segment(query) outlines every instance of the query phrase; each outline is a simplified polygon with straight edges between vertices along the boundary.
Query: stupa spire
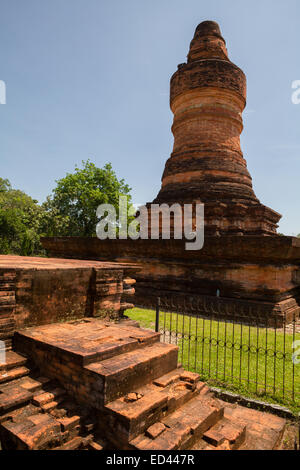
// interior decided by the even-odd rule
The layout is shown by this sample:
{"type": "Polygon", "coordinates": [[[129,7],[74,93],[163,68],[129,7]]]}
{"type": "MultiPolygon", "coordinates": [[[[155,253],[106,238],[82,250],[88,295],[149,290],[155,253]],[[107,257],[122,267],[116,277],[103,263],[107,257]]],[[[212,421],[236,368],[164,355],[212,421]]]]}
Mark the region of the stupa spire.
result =
{"type": "Polygon", "coordinates": [[[243,129],[242,113],[246,104],[246,77],[242,70],[229,60],[225,42],[221,34],[218,24],[212,21],[206,21],[198,25],[190,47],[187,63],[180,64],[171,79],[170,92],[170,104],[174,117],[172,128],[174,143],[172,154],[166,163],[162,179],[162,187],[154,203],[190,203],[203,202],[205,206],[205,232],[211,234],[267,234],[276,233],[277,223],[281,217],[278,213],[261,204],[253,191],[252,180],[240,147],[240,135],[243,129]]]}
{"type": "Polygon", "coordinates": [[[193,40],[191,41],[189,54],[188,55],[188,62],[208,58],[218,58],[224,60],[229,60],[225,41],[221,34],[219,26],[216,22],[212,21],[205,21],[200,23],[196,29],[193,40]]]}

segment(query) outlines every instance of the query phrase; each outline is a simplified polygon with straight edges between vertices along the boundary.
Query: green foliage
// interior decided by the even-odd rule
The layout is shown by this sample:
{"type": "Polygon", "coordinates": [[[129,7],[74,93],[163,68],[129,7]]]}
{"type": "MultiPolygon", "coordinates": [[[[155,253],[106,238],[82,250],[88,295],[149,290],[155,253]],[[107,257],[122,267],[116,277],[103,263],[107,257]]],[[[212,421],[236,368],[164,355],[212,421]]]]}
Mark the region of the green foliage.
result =
{"type": "Polygon", "coordinates": [[[66,233],[66,228],[69,224],[69,217],[62,215],[57,207],[53,203],[53,201],[49,195],[46,200],[42,205],[43,214],[40,225],[40,231],[42,236],[46,236],[50,237],[54,236],[65,235],[66,233]]]}
{"type": "Polygon", "coordinates": [[[4,179],[0,178],[0,193],[2,193],[9,190],[10,188],[11,190],[11,185],[8,179],[4,179]]]}
{"type": "Polygon", "coordinates": [[[110,164],[106,164],[102,169],[88,161],[83,163],[82,168],[75,167],[75,172],[67,174],[64,178],[58,180],[52,196],[48,196],[46,200],[42,205],[23,192],[12,188],[10,182],[6,179],[0,178],[0,254],[39,255],[44,254],[40,241],[40,236],[95,236],[97,220],[96,211],[99,205],[105,203],[112,204],[118,211],[119,201],[119,195],[126,195],[129,207],[131,198],[129,194],[131,188],[122,180],[118,179],[110,164]]]}
{"type": "Polygon", "coordinates": [[[96,236],[96,225],[98,221],[96,214],[97,207],[101,204],[112,204],[118,211],[119,201],[119,195],[128,195],[128,205],[131,198],[129,194],[131,188],[125,183],[123,179],[119,180],[112,168],[111,164],[106,164],[102,169],[96,167],[93,163],[89,161],[82,162],[83,168],[75,167],[75,172],[67,174],[65,177],[57,181],[57,185],[53,192],[53,196],[47,198],[47,201],[42,205],[45,212],[43,232],[50,236],[80,236],[85,237],[92,236],[96,236]]]}
{"type": "Polygon", "coordinates": [[[32,255],[40,251],[39,234],[39,226],[42,216],[42,211],[37,202],[23,192],[19,190],[12,189],[8,180],[4,180],[0,177],[0,232],[1,236],[0,241],[0,253],[4,254],[13,253],[23,255],[32,255]]]}

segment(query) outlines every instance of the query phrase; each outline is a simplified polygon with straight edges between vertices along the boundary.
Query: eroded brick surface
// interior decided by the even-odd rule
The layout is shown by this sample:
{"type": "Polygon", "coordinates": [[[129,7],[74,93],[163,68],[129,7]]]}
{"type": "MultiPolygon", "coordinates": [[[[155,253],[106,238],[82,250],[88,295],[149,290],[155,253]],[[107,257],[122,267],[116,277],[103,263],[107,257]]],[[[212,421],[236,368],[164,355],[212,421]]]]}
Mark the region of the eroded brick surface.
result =
{"type": "MultiPolygon", "coordinates": [[[[16,329],[28,326],[46,324],[91,316],[103,318],[119,318],[124,310],[134,306],[128,302],[134,293],[134,280],[127,276],[132,270],[129,264],[61,259],[0,255],[0,341],[8,341],[16,329]]],[[[7,342],[6,349],[10,346],[7,342]]]]}
{"type": "Polygon", "coordinates": [[[177,347],[159,343],[159,335],[137,327],[125,321],[115,325],[95,318],[76,322],[48,325],[24,330],[16,334],[15,343],[22,355],[13,350],[8,366],[8,373],[25,366],[27,375],[4,382],[0,386],[0,438],[4,449],[44,449],[67,450],[83,449],[98,450],[108,447],[123,449],[175,450],[192,448],[206,450],[214,449],[263,448],[270,449],[276,447],[280,441],[285,423],[281,418],[225,403],[213,397],[208,388],[200,379],[198,374],[187,372],[177,366],[177,347]],[[125,350],[119,347],[120,342],[126,345],[125,350]]]}
{"type": "MultiPolygon", "coordinates": [[[[227,319],[232,311],[236,320],[242,318],[244,322],[256,323],[258,315],[263,322],[267,317],[270,324],[281,326],[285,318],[287,323],[299,318],[300,306],[300,240],[295,237],[278,236],[277,231],[280,214],[261,203],[254,192],[252,182],[240,144],[240,137],[243,127],[242,113],[246,104],[246,78],[242,70],[230,61],[224,39],[216,22],[205,21],[197,27],[190,45],[187,63],[180,64],[171,79],[170,94],[170,103],[174,118],[172,129],[174,140],[173,150],[163,172],[161,188],[153,203],[170,205],[177,204],[183,209],[185,204],[193,204],[204,203],[205,244],[201,250],[186,251],[185,240],[175,240],[173,230],[175,216],[171,215],[171,239],[147,240],[104,240],[80,238],[48,238],[43,240],[44,245],[54,256],[132,261],[142,268],[137,272],[136,303],[142,306],[154,306],[158,297],[172,298],[179,313],[184,302],[182,298],[196,297],[199,303],[197,309],[209,315],[220,311],[227,319]]],[[[148,229],[157,229],[161,238],[164,234],[164,228],[159,218],[152,220],[151,207],[148,203],[148,229]]],[[[195,212],[189,219],[193,230],[195,229],[195,212]]],[[[178,215],[176,220],[181,220],[182,215],[178,215]]]]}
{"type": "MultiPolygon", "coordinates": [[[[277,224],[281,215],[262,205],[254,194],[251,177],[241,151],[239,136],[243,128],[241,115],[246,103],[246,78],[243,72],[229,60],[224,40],[216,22],[206,21],[198,26],[190,46],[187,63],[181,64],[171,78],[170,102],[174,118],[172,129],[174,140],[173,152],[166,164],[162,179],[162,188],[153,203],[194,203],[200,201],[205,203],[205,226],[207,235],[242,234],[271,234],[276,232],[277,224]]],[[[160,232],[164,230],[159,226],[160,232]]]]}

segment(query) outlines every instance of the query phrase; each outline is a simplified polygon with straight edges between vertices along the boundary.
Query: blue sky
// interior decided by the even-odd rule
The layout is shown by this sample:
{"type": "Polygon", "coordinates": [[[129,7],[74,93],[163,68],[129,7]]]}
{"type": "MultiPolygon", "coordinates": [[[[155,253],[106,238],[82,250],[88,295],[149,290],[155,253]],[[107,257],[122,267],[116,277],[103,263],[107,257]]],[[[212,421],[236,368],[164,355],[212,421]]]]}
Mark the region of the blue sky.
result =
{"type": "Polygon", "coordinates": [[[0,79],[5,81],[7,88],[7,105],[0,105],[0,177],[9,178],[14,187],[21,189],[42,202],[55,186],[55,181],[74,169],[75,165],[89,158],[100,167],[110,160],[119,177],[123,177],[133,189],[133,198],[136,203],[151,201],[157,195],[165,162],[171,151],[173,141],[171,131],[172,116],[169,106],[169,81],[178,64],[184,62],[197,24],[206,19],[218,21],[227,45],[230,59],[245,71],[248,81],[248,100],[244,118],[245,129],[242,135],[242,149],[252,176],[256,194],[263,203],[284,215],[279,230],[287,234],[300,234],[299,205],[300,197],[300,105],[291,104],[292,82],[300,79],[299,42],[300,34],[300,0],[184,0],[1,0],[0,33],[0,79]]]}

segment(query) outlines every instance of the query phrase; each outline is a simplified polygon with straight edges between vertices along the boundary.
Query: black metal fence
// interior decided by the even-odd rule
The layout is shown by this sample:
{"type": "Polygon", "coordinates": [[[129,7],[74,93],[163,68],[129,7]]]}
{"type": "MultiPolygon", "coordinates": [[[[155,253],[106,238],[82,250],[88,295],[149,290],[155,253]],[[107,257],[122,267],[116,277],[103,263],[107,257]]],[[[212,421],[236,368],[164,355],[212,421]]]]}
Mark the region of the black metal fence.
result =
{"type": "Polygon", "coordinates": [[[159,298],[156,307],[155,329],[160,332],[162,341],[179,345],[179,360],[186,369],[199,373],[203,379],[214,385],[235,391],[239,393],[258,396],[261,400],[272,401],[291,406],[295,409],[300,406],[300,322],[295,316],[287,321],[286,316],[279,319],[265,312],[248,312],[244,315],[238,310],[223,308],[221,304],[207,302],[205,308],[192,298],[183,301],[180,306],[166,298],[159,298]]]}

